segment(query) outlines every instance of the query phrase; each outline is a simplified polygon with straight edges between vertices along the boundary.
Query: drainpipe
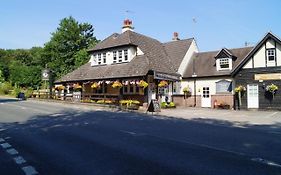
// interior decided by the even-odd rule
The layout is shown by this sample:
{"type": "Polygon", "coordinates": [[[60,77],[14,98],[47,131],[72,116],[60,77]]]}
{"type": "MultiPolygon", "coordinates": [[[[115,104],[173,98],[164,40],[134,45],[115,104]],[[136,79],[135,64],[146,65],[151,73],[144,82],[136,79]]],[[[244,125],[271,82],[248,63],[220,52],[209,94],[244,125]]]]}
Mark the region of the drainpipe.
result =
{"type": "Polygon", "coordinates": [[[194,78],[194,107],[196,107],[196,101],[197,100],[196,93],[196,80],[197,74],[195,72],[195,60],[193,57],[193,73],[192,77],[194,78]]]}

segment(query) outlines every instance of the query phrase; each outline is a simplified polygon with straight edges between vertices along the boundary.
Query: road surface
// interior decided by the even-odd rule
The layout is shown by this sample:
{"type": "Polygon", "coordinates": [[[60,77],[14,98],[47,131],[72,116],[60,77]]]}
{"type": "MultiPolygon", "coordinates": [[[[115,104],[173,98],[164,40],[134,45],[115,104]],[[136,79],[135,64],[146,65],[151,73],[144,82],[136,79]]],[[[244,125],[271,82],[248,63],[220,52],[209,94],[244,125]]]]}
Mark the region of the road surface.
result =
{"type": "Polygon", "coordinates": [[[281,175],[281,126],[275,125],[238,127],[220,122],[205,120],[187,120],[119,111],[115,109],[105,110],[92,106],[32,101],[17,101],[13,99],[5,99],[1,98],[0,106],[0,174],[27,175],[37,174],[46,175],[144,175],[181,175],[259,175],[281,175]]]}

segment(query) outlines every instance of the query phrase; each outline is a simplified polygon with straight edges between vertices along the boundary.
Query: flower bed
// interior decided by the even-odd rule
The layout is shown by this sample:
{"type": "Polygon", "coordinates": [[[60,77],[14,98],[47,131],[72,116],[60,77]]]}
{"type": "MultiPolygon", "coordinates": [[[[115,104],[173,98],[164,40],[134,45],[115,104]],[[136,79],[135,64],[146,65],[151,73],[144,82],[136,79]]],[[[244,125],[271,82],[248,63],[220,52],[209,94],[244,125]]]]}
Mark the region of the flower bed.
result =
{"type": "Polygon", "coordinates": [[[176,106],[174,102],[168,102],[170,103],[164,102],[161,103],[161,108],[176,108],[176,106]]]}
{"type": "Polygon", "coordinates": [[[140,102],[137,100],[120,100],[119,103],[121,108],[125,109],[138,110],[139,108],[140,102]]]}

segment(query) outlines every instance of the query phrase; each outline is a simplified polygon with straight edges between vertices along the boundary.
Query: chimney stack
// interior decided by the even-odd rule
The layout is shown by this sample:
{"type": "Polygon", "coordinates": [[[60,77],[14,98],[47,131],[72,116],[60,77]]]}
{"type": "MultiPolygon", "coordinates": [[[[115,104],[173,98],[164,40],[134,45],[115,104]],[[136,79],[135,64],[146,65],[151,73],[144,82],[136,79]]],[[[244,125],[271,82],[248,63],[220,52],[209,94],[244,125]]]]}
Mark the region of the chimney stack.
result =
{"type": "Polygon", "coordinates": [[[173,35],[172,41],[173,39],[173,41],[177,41],[180,40],[178,36],[178,32],[174,32],[173,35]]]}
{"type": "Polygon", "coordinates": [[[129,30],[132,31],[133,31],[134,27],[132,25],[132,21],[128,19],[125,19],[123,23],[122,32],[123,33],[129,30]]]}

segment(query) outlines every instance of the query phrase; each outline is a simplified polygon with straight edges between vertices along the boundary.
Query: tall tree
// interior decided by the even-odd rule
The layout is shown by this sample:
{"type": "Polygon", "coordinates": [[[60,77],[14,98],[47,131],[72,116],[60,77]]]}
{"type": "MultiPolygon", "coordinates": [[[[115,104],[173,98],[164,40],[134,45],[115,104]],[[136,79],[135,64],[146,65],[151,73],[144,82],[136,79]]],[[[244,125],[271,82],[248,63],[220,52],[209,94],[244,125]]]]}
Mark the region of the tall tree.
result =
{"type": "Polygon", "coordinates": [[[48,65],[54,72],[55,76],[59,77],[73,70],[89,59],[87,54],[88,53],[84,51],[91,45],[91,46],[97,43],[97,39],[93,35],[94,30],[92,25],[88,23],[81,23],[77,22],[74,18],[70,16],[61,20],[59,26],[56,31],[52,35],[51,40],[45,44],[43,59],[45,60],[49,60],[48,65]]]}

